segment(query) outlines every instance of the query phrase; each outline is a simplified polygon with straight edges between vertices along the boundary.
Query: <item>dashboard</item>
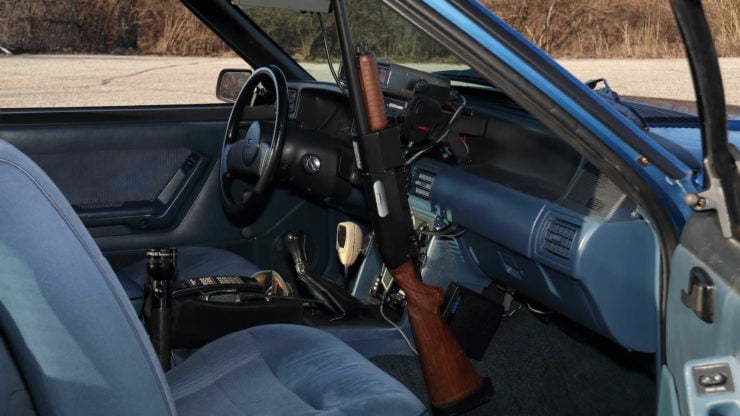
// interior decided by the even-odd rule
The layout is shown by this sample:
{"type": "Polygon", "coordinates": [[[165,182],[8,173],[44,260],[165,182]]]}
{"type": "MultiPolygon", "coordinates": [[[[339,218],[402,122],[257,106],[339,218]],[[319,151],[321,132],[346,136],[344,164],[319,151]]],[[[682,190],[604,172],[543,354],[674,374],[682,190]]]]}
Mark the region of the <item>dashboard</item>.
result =
{"type": "MultiPolygon", "coordinates": [[[[441,144],[412,164],[409,173],[409,198],[415,215],[429,223],[446,222],[466,230],[458,239],[458,251],[444,256],[444,262],[471,265],[490,282],[496,282],[537,301],[627,348],[644,352],[655,352],[659,333],[657,327],[659,249],[653,230],[639,208],[608,178],[565,143],[505,96],[490,88],[460,87],[457,91],[466,98],[468,111],[461,117],[455,134],[463,140],[467,154],[463,161],[455,155],[452,146],[441,144]]],[[[352,147],[353,124],[348,100],[337,85],[318,83],[290,83],[289,88],[289,128],[282,171],[284,180],[300,191],[361,218],[364,214],[364,204],[352,147]],[[307,155],[318,156],[326,170],[323,174],[307,173],[303,166],[307,155]]],[[[386,109],[392,119],[402,122],[411,100],[393,92],[386,95],[386,109]]],[[[466,276],[446,276],[451,281],[466,282],[466,276]]]]}

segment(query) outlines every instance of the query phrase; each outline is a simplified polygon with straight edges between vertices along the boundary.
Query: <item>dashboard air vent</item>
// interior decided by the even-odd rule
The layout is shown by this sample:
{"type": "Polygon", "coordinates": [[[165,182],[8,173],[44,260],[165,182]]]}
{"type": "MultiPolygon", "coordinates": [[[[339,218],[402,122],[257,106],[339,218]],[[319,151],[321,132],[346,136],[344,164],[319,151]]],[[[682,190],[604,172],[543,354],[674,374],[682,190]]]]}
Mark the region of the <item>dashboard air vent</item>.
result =
{"type": "Polygon", "coordinates": [[[551,218],[546,224],[544,232],[542,246],[544,250],[558,257],[565,259],[570,259],[571,249],[575,240],[580,227],[577,225],[555,218],[551,218]]]}
{"type": "Polygon", "coordinates": [[[294,113],[297,95],[297,90],[293,89],[294,88],[289,88],[288,91],[288,114],[291,115],[294,113]]]}
{"type": "Polygon", "coordinates": [[[422,169],[415,169],[413,174],[410,192],[411,194],[426,200],[430,200],[431,192],[435,177],[435,173],[422,169]]]}

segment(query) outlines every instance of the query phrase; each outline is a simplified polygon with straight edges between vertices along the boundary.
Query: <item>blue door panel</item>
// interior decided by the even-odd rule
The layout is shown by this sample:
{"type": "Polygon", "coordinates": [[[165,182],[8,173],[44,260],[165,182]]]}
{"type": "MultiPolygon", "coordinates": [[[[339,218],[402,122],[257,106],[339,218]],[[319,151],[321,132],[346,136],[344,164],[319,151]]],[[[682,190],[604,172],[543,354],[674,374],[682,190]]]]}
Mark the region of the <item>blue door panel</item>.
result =
{"type": "Polygon", "coordinates": [[[712,386],[705,393],[699,384],[700,370],[705,366],[723,365],[716,372],[724,374],[733,381],[740,377],[740,364],[737,355],[740,350],[740,264],[740,246],[735,241],[722,239],[714,214],[695,214],[687,224],[681,243],[674,252],[671,264],[671,275],[667,300],[666,333],[667,356],[666,361],[675,382],[680,411],[681,415],[740,415],[740,396],[737,391],[737,385],[712,386]],[[701,319],[684,301],[689,292],[689,276],[697,271],[706,275],[711,281],[713,292],[711,299],[711,323],[701,319]]]}
{"type": "Polygon", "coordinates": [[[226,248],[251,260],[261,267],[287,269],[283,255],[275,252],[276,242],[285,232],[306,223],[313,240],[323,245],[312,259],[320,271],[328,266],[329,249],[323,243],[331,239],[328,225],[331,212],[325,207],[309,203],[293,192],[278,190],[262,215],[246,229],[229,221],[221,207],[218,168],[225,125],[231,106],[151,107],[59,110],[26,110],[0,115],[0,137],[19,148],[41,166],[67,197],[113,266],[117,268],[140,258],[145,248],[168,246],[203,245],[226,248]]]}

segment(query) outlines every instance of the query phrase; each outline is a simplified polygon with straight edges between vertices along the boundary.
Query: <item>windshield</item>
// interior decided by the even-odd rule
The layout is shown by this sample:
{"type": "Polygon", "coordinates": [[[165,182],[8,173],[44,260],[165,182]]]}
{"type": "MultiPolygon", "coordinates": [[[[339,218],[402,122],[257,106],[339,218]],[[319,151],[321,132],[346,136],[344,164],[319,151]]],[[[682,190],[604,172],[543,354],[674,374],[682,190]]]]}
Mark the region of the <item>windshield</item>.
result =
{"type": "MultiPolygon", "coordinates": [[[[581,80],[607,78],[610,86],[624,98],[695,114],[696,109],[694,88],[681,37],[669,1],[646,2],[642,1],[623,2],[583,0],[479,0],[483,4],[581,80]]],[[[714,36],[721,67],[729,117],[740,117],[740,27],[740,2],[736,0],[704,1],[705,12],[714,36]]]]}
{"type": "MultiPolygon", "coordinates": [[[[624,98],[695,114],[694,91],[682,44],[667,3],[659,7],[647,7],[637,3],[622,10],[608,2],[600,2],[596,6],[587,0],[554,0],[546,2],[519,0],[512,2],[501,0],[482,0],[483,4],[557,61],[582,81],[606,78],[612,88],[624,98]]],[[[351,26],[355,42],[363,40],[369,43],[380,60],[397,63],[427,72],[447,71],[442,74],[458,85],[487,85],[485,81],[463,64],[446,48],[402,18],[378,0],[355,0],[348,3],[351,26]]],[[[271,37],[317,80],[333,81],[326,58],[324,40],[318,15],[281,9],[245,6],[243,10],[271,37]]],[[[723,29],[727,24],[726,17],[739,15],[740,6],[732,5],[731,13],[724,13],[713,6],[708,12],[710,23],[716,32],[730,118],[740,118],[739,58],[735,57],[740,46],[740,38],[723,29]]],[[[331,56],[337,70],[340,60],[333,15],[323,14],[331,56]]]]}
{"type": "MultiPolygon", "coordinates": [[[[376,0],[359,0],[348,2],[350,22],[355,42],[364,41],[368,43],[381,61],[397,63],[427,72],[466,69],[447,49],[400,17],[393,11],[376,0]]],[[[253,20],[278,44],[306,69],[315,79],[323,81],[333,81],[331,73],[327,64],[326,51],[319,15],[274,8],[254,7],[247,6],[242,9],[253,20]]],[[[325,14],[321,16],[326,29],[327,41],[333,64],[338,70],[340,59],[340,54],[333,15],[325,14]]]]}

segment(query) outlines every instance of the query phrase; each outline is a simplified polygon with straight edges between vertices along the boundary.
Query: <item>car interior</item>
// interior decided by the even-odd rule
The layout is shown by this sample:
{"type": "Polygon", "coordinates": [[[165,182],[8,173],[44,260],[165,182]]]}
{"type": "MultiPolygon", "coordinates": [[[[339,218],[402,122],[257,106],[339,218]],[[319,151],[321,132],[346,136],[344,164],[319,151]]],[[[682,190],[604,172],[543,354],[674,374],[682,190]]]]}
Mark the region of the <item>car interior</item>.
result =
{"type": "MultiPolygon", "coordinates": [[[[238,70],[222,72],[218,88],[234,102],[206,105],[2,111],[0,124],[0,213],[0,291],[2,324],[0,406],[13,414],[426,414],[428,399],[410,330],[405,296],[382,263],[367,210],[368,206],[353,145],[356,128],[341,69],[336,83],[300,78],[277,46],[263,46],[273,60],[261,58],[242,87],[223,82],[238,70]],[[174,262],[168,348],[164,358],[152,353],[152,325],[159,307],[152,250],[165,248],[174,262]]],[[[405,182],[416,231],[415,256],[424,282],[447,291],[442,314],[479,373],[492,378],[496,392],[490,402],[470,414],[655,414],[655,355],[659,348],[659,243],[647,213],[605,174],[503,92],[458,73],[430,73],[381,60],[378,73],[388,120],[402,132],[405,182]]],[[[644,105],[633,106],[645,124],[697,122],[694,116],[644,105]]],[[[196,12],[229,13],[248,31],[257,29],[237,6],[196,6],[196,12]]]]}

